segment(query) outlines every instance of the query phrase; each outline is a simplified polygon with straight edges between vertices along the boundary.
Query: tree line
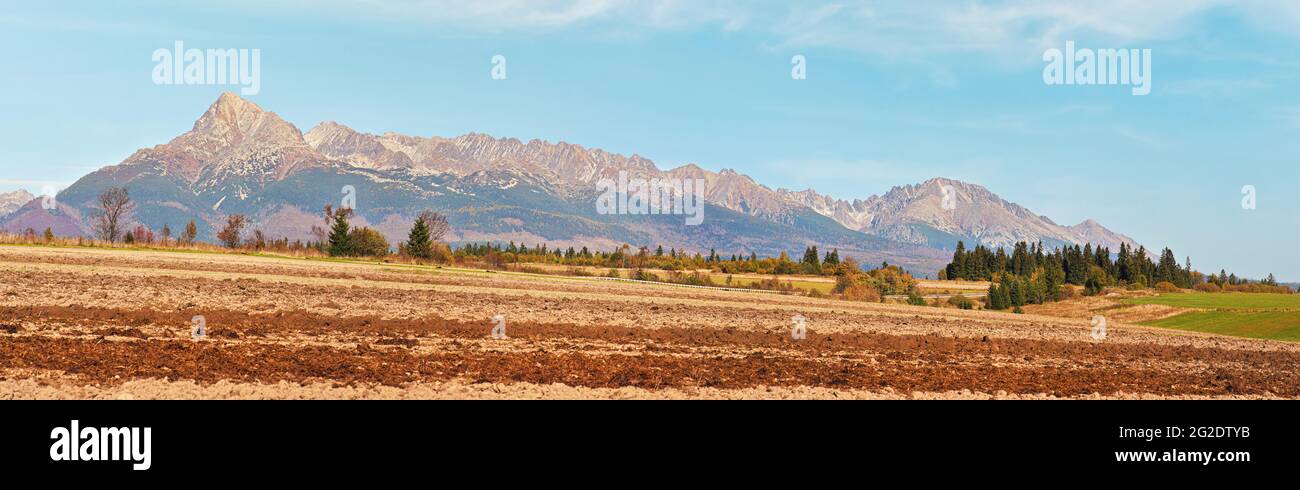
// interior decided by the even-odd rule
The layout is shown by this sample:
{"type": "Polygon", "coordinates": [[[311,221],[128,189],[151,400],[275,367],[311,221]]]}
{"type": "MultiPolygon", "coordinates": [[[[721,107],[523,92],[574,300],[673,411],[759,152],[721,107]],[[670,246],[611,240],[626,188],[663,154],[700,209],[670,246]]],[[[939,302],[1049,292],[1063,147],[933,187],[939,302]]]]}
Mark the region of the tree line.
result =
{"type": "Polygon", "coordinates": [[[967,250],[963,241],[958,243],[951,262],[939,272],[939,279],[992,281],[989,291],[989,308],[1004,309],[1059,300],[1074,293],[1065,285],[1082,286],[1083,295],[1098,295],[1107,287],[1123,287],[1131,289],[1154,288],[1170,291],[1184,289],[1212,290],[1204,285],[1213,284],[1217,290],[1224,289],[1224,284],[1243,287],[1239,289],[1263,292],[1291,292],[1289,288],[1278,286],[1272,275],[1264,281],[1252,283],[1223,272],[1208,276],[1193,269],[1189,257],[1180,265],[1173,251],[1166,247],[1154,261],[1144,246],[1132,247],[1121,242],[1118,253],[1112,254],[1110,248],[1088,244],[1057,247],[1048,252],[1041,242],[1031,244],[1022,241],[1015,244],[1009,254],[1002,246],[994,250],[979,244],[972,250],[967,250]]]}
{"type": "MultiPolygon", "coordinates": [[[[963,241],[958,243],[951,262],[938,272],[939,279],[991,281],[988,300],[990,308],[1003,309],[1058,300],[1075,293],[1069,286],[1081,286],[1084,295],[1097,295],[1108,287],[1180,289],[1211,291],[1290,292],[1288,287],[1278,285],[1272,274],[1263,281],[1250,281],[1224,271],[1207,275],[1194,270],[1188,257],[1181,265],[1172,251],[1166,247],[1154,261],[1145,247],[1122,244],[1114,255],[1108,247],[1090,244],[1061,246],[1048,251],[1041,242],[1032,243],[1017,242],[1010,250],[979,245],[968,251],[963,241]]],[[[396,254],[414,259],[435,261],[476,260],[500,268],[510,264],[532,263],[673,271],[702,270],[730,274],[851,276],[855,281],[838,284],[836,293],[858,294],[850,282],[864,281],[883,294],[912,293],[914,287],[895,288],[892,277],[903,274],[902,269],[885,264],[861,277],[846,271],[845,262],[857,267],[849,258],[841,259],[837,249],[822,253],[817,246],[808,246],[797,262],[784,250],[778,257],[759,258],[755,252],[720,254],[712,248],[707,255],[658,246],[653,249],[624,244],[610,251],[592,251],[588,247],[568,248],[496,242],[467,243],[455,249],[442,241],[451,230],[446,216],[426,209],[412,222],[406,241],[396,244],[396,254]],[[887,276],[881,284],[874,278],[887,276]]],[[[352,209],[326,207],[322,211],[323,222],[312,226],[313,241],[271,239],[259,228],[246,233],[250,221],[243,215],[229,215],[215,238],[226,248],[289,251],[314,250],[333,257],[387,256],[394,252],[384,235],[370,227],[351,226],[352,209]]],[[[173,244],[169,224],[157,234],[142,225],[127,230],[124,220],[133,207],[126,188],[108,188],[99,197],[99,209],[92,214],[92,227],[99,239],[112,243],[173,244]]],[[[193,245],[199,232],[192,219],[175,239],[176,245],[193,245]]],[[[46,229],[47,242],[53,233],[46,229]]]]}
{"type": "MultiPolygon", "coordinates": [[[[524,244],[492,242],[468,243],[454,249],[442,241],[451,230],[447,217],[430,209],[418,214],[408,231],[407,240],[396,244],[396,254],[412,258],[444,262],[456,259],[480,259],[498,266],[522,263],[551,263],[563,265],[676,271],[705,269],[717,272],[783,275],[802,274],[831,276],[839,273],[841,261],[838,249],[823,253],[815,246],[807,246],[802,257],[797,263],[784,251],[777,257],[759,258],[755,252],[722,255],[712,248],[707,255],[658,246],[653,249],[625,244],[610,251],[593,251],[586,247],[552,248],[545,243],[530,247],[524,244]]],[[[218,244],[230,249],[267,250],[292,252],[314,250],[326,255],[340,257],[370,256],[375,257],[390,255],[394,248],[380,232],[368,227],[351,225],[353,210],[325,205],[321,214],[323,221],[311,227],[312,240],[273,239],[261,229],[253,228],[246,214],[226,215],[224,225],[214,234],[218,244]]],[[[127,231],[125,221],[133,207],[127,188],[114,187],[105,190],[99,197],[99,207],[91,217],[97,238],[110,243],[194,245],[198,235],[197,225],[192,219],[173,243],[170,225],[164,225],[159,235],[141,224],[127,231]]]]}

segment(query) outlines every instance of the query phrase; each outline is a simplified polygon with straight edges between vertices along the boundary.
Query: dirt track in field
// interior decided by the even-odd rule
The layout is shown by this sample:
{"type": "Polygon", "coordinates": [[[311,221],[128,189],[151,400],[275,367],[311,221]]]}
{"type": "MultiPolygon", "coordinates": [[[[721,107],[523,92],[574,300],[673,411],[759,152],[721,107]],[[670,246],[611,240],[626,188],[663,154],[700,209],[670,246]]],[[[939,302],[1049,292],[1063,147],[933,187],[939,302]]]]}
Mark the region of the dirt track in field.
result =
{"type": "Polygon", "coordinates": [[[848,302],[769,294],[700,290],[588,280],[373,264],[357,264],[228,255],[0,246],[0,398],[805,398],[1300,397],[1300,346],[1110,324],[1106,341],[1093,341],[1087,318],[1073,319],[848,302]],[[190,338],[191,319],[198,314],[205,318],[209,336],[200,342],[190,338]],[[807,317],[807,339],[791,339],[791,315],[807,317]],[[506,339],[490,338],[496,314],[506,316],[506,339]]]}

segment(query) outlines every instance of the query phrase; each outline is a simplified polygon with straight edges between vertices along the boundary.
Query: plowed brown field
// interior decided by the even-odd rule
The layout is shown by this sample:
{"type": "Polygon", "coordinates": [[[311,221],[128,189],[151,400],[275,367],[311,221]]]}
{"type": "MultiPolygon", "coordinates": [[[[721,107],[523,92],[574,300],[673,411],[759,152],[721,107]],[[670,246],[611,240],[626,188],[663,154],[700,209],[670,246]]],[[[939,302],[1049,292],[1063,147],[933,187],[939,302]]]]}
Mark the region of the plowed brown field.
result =
{"type": "Polygon", "coordinates": [[[1111,323],[1105,341],[1092,340],[1088,320],[851,302],[750,292],[715,291],[570,278],[404,266],[213,254],[0,246],[0,398],[819,398],[1300,397],[1300,345],[1166,331],[1111,323]],[[792,339],[793,315],[807,318],[807,339],[792,339]],[[207,338],[191,339],[191,318],[205,318],[207,338]],[[505,317],[507,339],[491,338],[497,314],[505,317]]]}

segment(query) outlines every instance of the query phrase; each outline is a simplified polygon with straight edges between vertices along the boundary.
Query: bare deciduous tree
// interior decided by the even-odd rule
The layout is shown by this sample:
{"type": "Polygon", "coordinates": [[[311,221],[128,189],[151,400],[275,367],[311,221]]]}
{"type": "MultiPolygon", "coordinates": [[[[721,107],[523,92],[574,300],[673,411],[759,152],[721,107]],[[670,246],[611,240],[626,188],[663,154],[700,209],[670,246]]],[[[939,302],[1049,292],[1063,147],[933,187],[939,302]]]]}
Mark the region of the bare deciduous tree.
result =
{"type": "Polygon", "coordinates": [[[430,210],[425,210],[420,214],[420,218],[423,218],[429,230],[429,238],[431,242],[441,242],[450,230],[450,226],[445,216],[437,212],[430,210]]]}
{"type": "Polygon", "coordinates": [[[237,214],[227,216],[227,223],[223,229],[217,234],[217,238],[228,248],[238,248],[241,242],[241,237],[242,231],[246,224],[246,216],[237,214]]]}
{"type": "Polygon", "coordinates": [[[124,224],[122,222],[124,216],[130,212],[132,206],[127,189],[122,187],[110,187],[103,191],[98,199],[100,209],[96,212],[94,220],[94,229],[99,239],[114,243],[122,237],[124,224]]]}
{"type": "Polygon", "coordinates": [[[253,249],[260,251],[267,247],[267,241],[266,234],[260,229],[255,229],[249,243],[253,249]]]}
{"type": "Polygon", "coordinates": [[[193,245],[197,237],[197,228],[195,220],[190,220],[186,226],[180,240],[184,245],[188,246],[193,245]]]}

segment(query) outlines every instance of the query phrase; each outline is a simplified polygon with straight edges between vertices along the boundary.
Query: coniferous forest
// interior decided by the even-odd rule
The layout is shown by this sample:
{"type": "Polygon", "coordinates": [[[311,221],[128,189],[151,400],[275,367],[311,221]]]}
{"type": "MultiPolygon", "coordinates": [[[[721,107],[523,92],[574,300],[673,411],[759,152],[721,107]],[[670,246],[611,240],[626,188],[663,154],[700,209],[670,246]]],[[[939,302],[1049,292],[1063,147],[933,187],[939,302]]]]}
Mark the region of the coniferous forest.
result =
{"type": "Polygon", "coordinates": [[[996,251],[982,245],[969,250],[959,241],[951,263],[938,273],[940,279],[991,281],[988,298],[988,308],[999,310],[1059,300],[1072,295],[1074,291],[1066,285],[1082,286],[1083,295],[1098,295],[1107,287],[1123,287],[1129,289],[1157,288],[1162,290],[1193,289],[1208,291],[1235,290],[1259,292],[1291,292],[1284,286],[1279,286],[1272,277],[1254,283],[1223,271],[1208,276],[1193,269],[1190,258],[1185,258],[1181,266],[1172,250],[1165,248],[1155,261],[1142,245],[1134,249],[1123,243],[1114,255],[1109,248],[1090,244],[1059,247],[1048,252],[1041,243],[1017,242],[1009,255],[1001,246],[996,251]]]}

